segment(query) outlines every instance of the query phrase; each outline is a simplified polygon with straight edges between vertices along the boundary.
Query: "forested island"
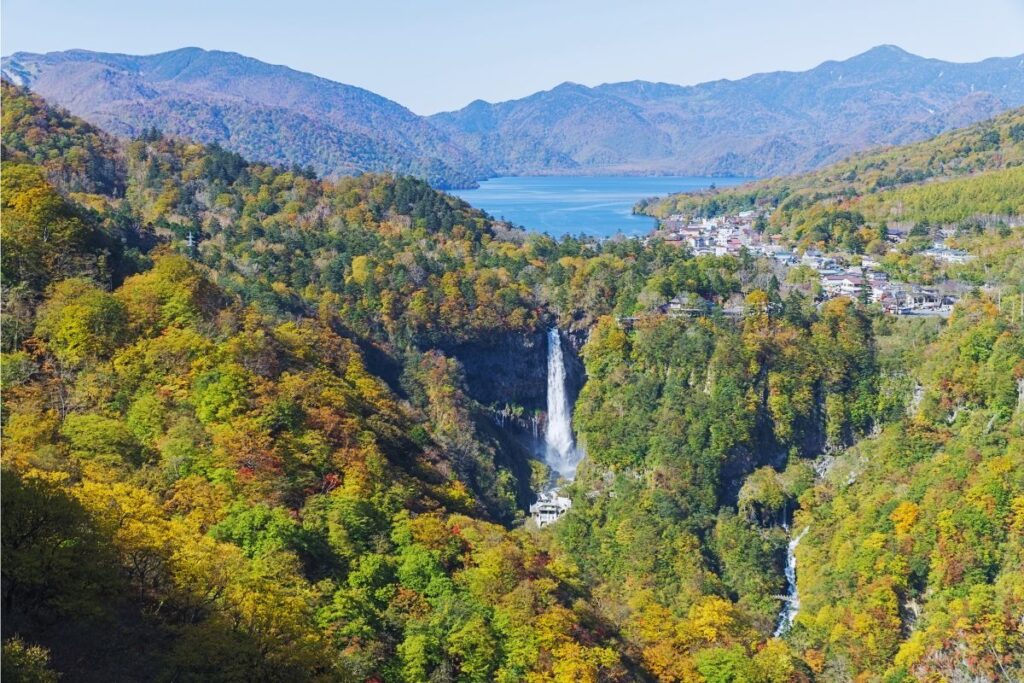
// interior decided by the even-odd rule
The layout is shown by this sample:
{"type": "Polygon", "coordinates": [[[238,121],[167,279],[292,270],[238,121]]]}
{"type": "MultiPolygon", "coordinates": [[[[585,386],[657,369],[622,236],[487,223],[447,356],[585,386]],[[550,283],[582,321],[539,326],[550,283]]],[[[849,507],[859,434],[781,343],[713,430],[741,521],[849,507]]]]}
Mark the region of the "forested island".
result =
{"type": "MultiPolygon", "coordinates": [[[[133,140],[117,139],[5,80],[2,95],[2,674],[12,680],[439,681],[758,681],[1014,680],[1024,676],[1024,233],[1020,216],[992,219],[994,198],[1020,187],[1024,144],[1019,111],[931,142],[884,152],[885,166],[853,159],[811,175],[719,192],[670,198],[650,211],[712,215],[753,207],[766,213],[764,229],[796,249],[868,246],[895,201],[916,221],[950,230],[973,259],[953,274],[971,284],[947,318],[890,316],[868,301],[842,296],[820,302],[751,253],[698,255],[663,240],[554,239],[504,224],[408,175],[324,179],[307,169],[273,166],[150,128],[133,140]],[[573,478],[559,481],[572,507],[542,529],[526,517],[530,505],[556,476],[542,458],[553,334],[559,345],[577,444],[585,453],[573,478]],[[701,301],[699,313],[673,314],[669,301],[701,301]]],[[[920,274],[921,257],[910,252],[903,267],[920,274]]]]}

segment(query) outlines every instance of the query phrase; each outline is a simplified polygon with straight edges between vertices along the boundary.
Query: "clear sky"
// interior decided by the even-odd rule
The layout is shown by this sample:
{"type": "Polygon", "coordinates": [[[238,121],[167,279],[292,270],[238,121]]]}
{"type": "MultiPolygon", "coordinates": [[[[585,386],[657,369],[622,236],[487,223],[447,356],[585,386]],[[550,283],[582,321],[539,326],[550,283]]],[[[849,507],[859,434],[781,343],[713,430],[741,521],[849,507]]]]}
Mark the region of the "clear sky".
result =
{"type": "Polygon", "coordinates": [[[229,50],[370,89],[424,114],[458,108],[477,98],[496,101],[524,96],[568,80],[586,84],[638,79],[690,84],[720,78],[739,78],[759,71],[807,69],[827,59],[843,59],[885,42],[919,54],[958,62],[1024,53],[1024,0],[524,0],[290,0],[2,0],[1,52],[6,55],[16,51],[40,52],[78,48],[145,55],[186,46],[229,50]]]}

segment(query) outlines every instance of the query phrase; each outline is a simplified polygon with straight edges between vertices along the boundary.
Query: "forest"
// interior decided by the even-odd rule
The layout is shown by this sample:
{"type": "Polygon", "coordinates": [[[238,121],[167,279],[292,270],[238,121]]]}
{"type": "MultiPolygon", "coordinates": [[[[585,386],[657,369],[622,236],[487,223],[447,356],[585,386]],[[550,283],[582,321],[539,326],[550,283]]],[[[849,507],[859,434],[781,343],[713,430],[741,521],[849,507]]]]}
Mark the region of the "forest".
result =
{"type": "MultiPolygon", "coordinates": [[[[1024,228],[980,226],[968,239],[980,282],[947,320],[884,317],[876,307],[842,297],[819,306],[751,256],[698,257],[660,242],[557,239],[508,226],[411,177],[370,174],[328,181],[305,169],[270,166],[152,129],[131,142],[112,138],[17,86],[3,82],[2,213],[2,674],[18,681],[653,681],[718,682],[1015,680],[1024,675],[1024,396],[1024,228]],[[492,356],[509,365],[552,325],[572,339],[586,378],[575,407],[575,429],[587,456],[568,491],[574,507],[550,528],[538,529],[523,519],[542,467],[493,421],[495,411],[538,412],[535,397],[500,372],[484,390],[475,358],[492,356]],[[805,528],[796,556],[801,607],[791,628],[777,632],[788,542],[805,528]],[[657,308],[679,294],[716,304],[706,317],[665,316],[657,308]],[[743,301],[739,318],[721,313],[727,301],[743,301]]],[[[943,163],[978,171],[960,180],[879,190],[940,223],[991,213],[989,198],[1019,184],[1013,117],[985,124],[999,133],[1000,160],[975,147],[943,163]]],[[[800,218],[779,206],[771,222],[799,242],[800,218]]],[[[891,173],[920,147],[889,151],[891,173]]]]}
{"type": "Polygon", "coordinates": [[[663,218],[673,214],[708,217],[754,209],[771,211],[765,230],[772,234],[780,234],[801,247],[832,249],[844,248],[854,253],[870,253],[873,239],[877,245],[889,225],[928,226],[994,222],[1024,215],[1024,110],[1016,109],[994,118],[917,143],[867,152],[807,174],[766,179],[735,188],[669,196],[639,204],[636,210],[663,218]]]}

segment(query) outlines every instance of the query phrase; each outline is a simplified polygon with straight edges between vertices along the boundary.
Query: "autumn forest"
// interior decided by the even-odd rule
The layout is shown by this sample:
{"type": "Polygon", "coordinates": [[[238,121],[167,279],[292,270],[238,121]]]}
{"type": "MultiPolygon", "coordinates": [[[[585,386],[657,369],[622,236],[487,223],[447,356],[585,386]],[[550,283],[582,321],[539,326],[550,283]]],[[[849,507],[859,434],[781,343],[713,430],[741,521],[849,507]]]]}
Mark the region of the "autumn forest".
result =
{"type": "Polygon", "coordinates": [[[897,203],[923,243],[944,228],[972,260],[937,266],[913,246],[889,253],[883,267],[909,282],[928,284],[948,275],[968,284],[948,317],[893,316],[861,297],[820,298],[755,254],[697,255],[659,239],[554,238],[500,221],[410,175],[373,174],[327,179],[307,168],[270,165],[151,127],[132,139],[115,138],[5,79],[2,96],[2,675],[16,681],[733,682],[1015,681],[1024,677],[1024,233],[1020,219],[1024,133],[1021,110],[919,144],[854,158],[814,173],[729,190],[674,197],[642,207],[655,215],[765,211],[763,230],[798,249],[873,254],[897,203]],[[563,341],[574,403],[572,427],[584,460],[559,490],[573,505],[558,521],[539,529],[528,509],[554,475],[537,453],[536,425],[544,423],[547,334],[554,327],[563,341]],[[680,296],[704,306],[700,314],[670,314],[680,296]]]}

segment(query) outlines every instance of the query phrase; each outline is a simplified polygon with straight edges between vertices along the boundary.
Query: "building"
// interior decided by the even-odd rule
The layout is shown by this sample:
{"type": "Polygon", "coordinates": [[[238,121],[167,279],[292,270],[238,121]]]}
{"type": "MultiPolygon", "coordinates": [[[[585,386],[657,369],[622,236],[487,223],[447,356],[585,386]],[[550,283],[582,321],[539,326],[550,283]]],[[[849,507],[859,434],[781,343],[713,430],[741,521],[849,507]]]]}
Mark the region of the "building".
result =
{"type": "Polygon", "coordinates": [[[830,257],[826,257],[816,250],[808,250],[800,259],[800,264],[811,268],[823,274],[839,273],[840,269],[835,259],[830,257]]]}
{"type": "Polygon", "coordinates": [[[666,244],[679,247],[687,246],[694,255],[740,255],[744,249],[753,253],[761,253],[772,239],[766,239],[755,229],[754,224],[758,215],[756,211],[746,211],[739,214],[697,219],[677,214],[663,220],[658,233],[664,239],[666,244]]]}
{"type": "Polygon", "coordinates": [[[886,295],[890,293],[890,285],[886,278],[874,277],[869,279],[868,283],[871,293],[871,301],[876,303],[881,301],[886,295]]]}
{"type": "Polygon", "coordinates": [[[659,307],[659,312],[674,317],[698,317],[707,315],[711,312],[712,306],[711,302],[694,293],[683,293],[673,298],[668,302],[659,307]]]}
{"type": "Polygon", "coordinates": [[[935,243],[933,247],[922,252],[922,254],[947,263],[960,264],[968,262],[973,257],[968,252],[949,248],[940,243],[935,243]]]}
{"type": "Polygon", "coordinates": [[[857,297],[864,286],[864,279],[859,275],[854,275],[847,273],[842,274],[828,275],[822,278],[822,286],[827,296],[832,297],[840,296],[857,297]]]}
{"type": "Polygon", "coordinates": [[[542,492],[538,497],[538,501],[530,506],[530,513],[538,527],[542,528],[554,522],[564,514],[571,508],[572,503],[571,499],[558,495],[556,491],[542,492]]]}

